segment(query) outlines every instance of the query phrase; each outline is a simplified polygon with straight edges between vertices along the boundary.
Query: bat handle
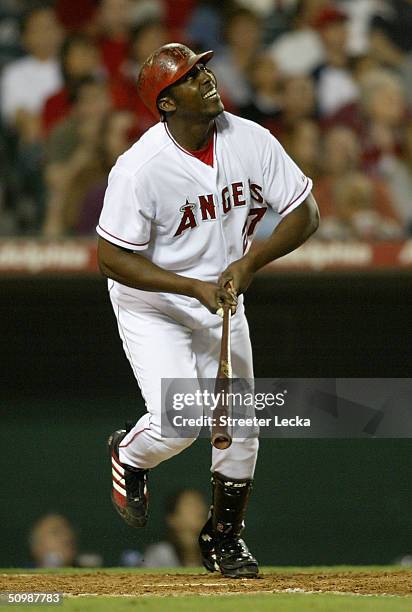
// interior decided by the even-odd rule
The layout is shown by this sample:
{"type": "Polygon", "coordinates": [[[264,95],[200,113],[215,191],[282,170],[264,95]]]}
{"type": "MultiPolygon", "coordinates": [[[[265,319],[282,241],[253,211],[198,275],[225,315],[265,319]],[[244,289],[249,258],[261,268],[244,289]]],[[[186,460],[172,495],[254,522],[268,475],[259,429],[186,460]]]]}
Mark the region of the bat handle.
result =
{"type": "MultiPolygon", "coordinates": [[[[225,306],[223,319],[221,349],[219,363],[219,368],[215,386],[215,391],[216,395],[223,394],[223,401],[226,394],[231,390],[232,378],[230,335],[231,310],[229,306],[225,306]]],[[[221,420],[221,417],[230,417],[230,409],[224,401],[215,408],[213,416],[214,421],[211,434],[211,442],[214,447],[220,450],[227,449],[232,443],[232,438],[230,434],[227,422],[221,420]]]]}

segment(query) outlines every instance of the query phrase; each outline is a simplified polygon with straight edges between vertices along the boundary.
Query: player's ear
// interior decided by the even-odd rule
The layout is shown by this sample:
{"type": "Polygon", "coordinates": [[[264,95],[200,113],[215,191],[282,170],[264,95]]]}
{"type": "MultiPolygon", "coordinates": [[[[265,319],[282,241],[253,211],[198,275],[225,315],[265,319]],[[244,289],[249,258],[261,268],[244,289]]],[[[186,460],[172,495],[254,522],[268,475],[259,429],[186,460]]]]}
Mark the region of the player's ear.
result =
{"type": "Polygon", "coordinates": [[[175,111],[176,109],[176,105],[172,97],[168,96],[163,96],[158,99],[157,103],[159,110],[166,113],[175,111]]]}

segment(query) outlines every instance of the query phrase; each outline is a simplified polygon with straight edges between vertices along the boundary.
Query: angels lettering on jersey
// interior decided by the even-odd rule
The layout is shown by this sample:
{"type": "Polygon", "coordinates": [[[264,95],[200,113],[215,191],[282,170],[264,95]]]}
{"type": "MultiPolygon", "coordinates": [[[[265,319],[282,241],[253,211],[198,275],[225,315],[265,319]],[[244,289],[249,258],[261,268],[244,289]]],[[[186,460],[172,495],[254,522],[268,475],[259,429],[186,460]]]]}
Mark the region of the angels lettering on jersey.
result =
{"type": "Polygon", "coordinates": [[[276,216],[274,224],[302,203],[311,191],[312,183],[287,154],[279,142],[261,126],[224,112],[216,120],[214,163],[210,166],[181,148],[170,138],[163,124],[159,123],[149,130],[118,159],[110,174],[103,207],[97,231],[101,237],[118,246],[133,251],[145,251],[144,256],[161,268],[189,277],[211,280],[216,279],[229,263],[242,257],[252,241],[259,223],[265,216],[268,207],[276,216]]]}
{"type": "MultiPolygon", "coordinates": [[[[219,210],[222,215],[230,214],[233,209],[241,207],[247,206],[245,186],[250,194],[251,201],[257,204],[263,205],[264,201],[262,194],[263,187],[249,180],[246,186],[242,181],[234,182],[223,188],[218,199],[212,194],[204,194],[197,196],[196,201],[190,201],[187,197],[185,204],[179,207],[180,215],[180,219],[174,237],[177,237],[186,232],[198,227],[200,223],[208,221],[216,221],[219,215],[219,210]]],[[[254,207],[256,208],[251,207],[245,222],[242,233],[244,250],[246,249],[248,238],[254,234],[257,224],[263,217],[267,209],[265,206],[254,207]]]]}

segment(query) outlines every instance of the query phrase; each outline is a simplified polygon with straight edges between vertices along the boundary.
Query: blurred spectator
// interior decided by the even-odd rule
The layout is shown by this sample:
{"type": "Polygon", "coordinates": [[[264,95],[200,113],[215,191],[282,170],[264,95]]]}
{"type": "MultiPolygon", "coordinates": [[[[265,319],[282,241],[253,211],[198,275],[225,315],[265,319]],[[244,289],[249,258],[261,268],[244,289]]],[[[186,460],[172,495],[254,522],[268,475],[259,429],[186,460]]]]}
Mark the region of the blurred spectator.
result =
{"type": "Polygon", "coordinates": [[[42,221],[44,206],[44,188],[41,172],[43,149],[41,122],[41,111],[46,98],[61,86],[61,78],[58,61],[58,52],[61,41],[62,32],[52,9],[44,6],[37,7],[25,14],[22,24],[22,41],[27,52],[26,56],[10,63],[4,68],[1,80],[1,110],[5,126],[7,143],[9,148],[7,155],[12,160],[13,172],[11,179],[13,185],[14,207],[13,213],[16,226],[20,231],[32,233],[37,230],[42,221]]]}
{"type": "Polygon", "coordinates": [[[396,239],[402,237],[402,231],[399,225],[392,218],[386,217],[377,210],[373,180],[359,172],[351,172],[339,179],[334,186],[331,210],[329,215],[323,216],[321,234],[325,239],[346,240],[352,239],[367,240],[396,239]]]}
{"type": "Polygon", "coordinates": [[[336,126],[328,131],[324,138],[322,161],[324,175],[334,177],[338,177],[358,169],[360,165],[361,154],[360,145],[355,132],[349,128],[342,126],[336,126]]]}
{"type": "Polygon", "coordinates": [[[406,90],[407,97],[410,104],[412,104],[412,4],[410,0],[395,0],[391,2],[387,1],[381,4],[380,10],[377,10],[371,24],[370,45],[370,51],[377,60],[382,64],[396,69],[402,76],[406,90]]]}
{"type": "MultiPolygon", "coordinates": [[[[260,2],[257,3],[256,10],[261,18],[263,26],[263,40],[265,44],[271,44],[283,34],[287,32],[290,26],[292,19],[296,13],[297,6],[300,0],[282,0],[274,2],[271,0],[262,0],[262,7],[260,8],[260,2]]],[[[241,0],[250,5],[253,0],[241,0]]]]}
{"type": "MultiPolygon", "coordinates": [[[[299,119],[291,125],[289,130],[282,133],[282,144],[287,152],[296,162],[305,174],[315,180],[315,185],[321,169],[320,150],[320,130],[318,125],[315,121],[308,119],[299,119]]],[[[267,238],[273,231],[282,218],[269,208],[262,220],[258,225],[256,233],[256,238],[261,239],[267,238]]]]}
{"type": "Polygon", "coordinates": [[[222,45],[221,31],[223,26],[224,14],[228,9],[228,2],[223,3],[221,0],[199,0],[187,24],[186,31],[186,36],[191,44],[201,49],[212,49],[219,53],[222,45]]]}
{"type": "Polygon", "coordinates": [[[355,101],[358,97],[358,87],[350,71],[347,40],[348,40],[347,16],[332,5],[324,8],[319,12],[314,21],[314,25],[319,33],[324,51],[324,60],[313,72],[317,90],[317,99],[320,115],[330,115],[336,112],[342,107],[355,101]]]}
{"type": "Polygon", "coordinates": [[[2,0],[0,7],[0,71],[5,64],[21,56],[23,51],[21,47],[20,34],[20,20],[25,8],[23,0],[2,0]]]}
{"type": "Polygon", "coordinates": [[[145,21],[153,19],[163,20],[165,15],[165,6],[162,0],[133,0],[131,7],[131,14],[133,25],[137,25],[145,21]]]}
{"type": "Polygon", "coordinates": [[[358,89],[368,74],[375,72],[381,68],[380,64],[371,55],[365,54],[351,57],[350,62],[352,75],[357,84],[358,89]]]}
{"type": "Polygon", "coordinates": [[[178,42],[184,42],[185,29],[189,20],[193,10],[197,4],[197,0],[162,0],[164,7],[164,17],[166,26],[170,33],[171,40],[174,40],[178,42]]]}
{"type": "Polygon", "coordinates": [[[293,125],[289,132],[285,136],[283,140],[283,144],[287,152],[294,160],[305,174],[315,180],[319,175],[321,170],[320,155],[320,130],[318,125],[315,121],[308,119],[301,119],[293,125]]]}
{"type": "MultiPolygon", "coordinates": [[[[320,209],[322,220],[322,228],[320,228],[320,237],[337,238],[338,229],[342,229],[342,238],[349,232],[347,226],[343,229],[339,225],[346,209],[341,202],[348,202],[345,198],[337,203],[337,197],[341,188],[345,187],[345,194],[353,192],[357,197],[359,193],[363,193],[369,191],[363,186],[358,189],[361,164],[361,149],[355,132],[343,126],[337,126],[329,131],[325,137],[321,163],[323,174],[315,183],[314,194],[320,209]],[[328,218],[332,219],[333,223],[324,223],[328,218]],[[348,176],[353,178],[347,182],[344,181],[348,176]],[[336,230],[336,218],[338,227],[336,230]]],[[[401,235],[399,219],[394,207],[390,193],[386,184],[382,181],[376,178],[369,183],[372,194],[374,217],[388,222],[383,230],[393,237],[401,235]]],[[[374,237],[378,237],[378,231],[374,228],[374,237]]],[[[383,238],[383,231],[379,238],[383,238]]],[[[360,206],[359,201],[356,206],[360,206]]]]}
{"type": "Polygon", "coordinates": [[[381,70],[367,74],[363,81],[361,87],[361,110],[363,114],[362,123],[360,131],[364,165],[369,171],[382,172],[388,158],[399,156],[403,145],[403,127],[407,114],[406,100],[401,80],[392,73],[381,70]]]}
{"type": "Polygon", "coordinates": [[[81,171],[87,168],[87,173],[89,185],[101,176],[101,163],[96,154],[97,145],[104,118],[110,106],[110,99],[108,90],[105,84],[88,76],[79,84],[76,91],[72,110],[68,117],[58,124],[51,134],[47,144],[47,165],[45,171],[45,176],[48,189],[48,197],[44,232],[46,236],[55,237],[63,235],[71,229],[77,216],[76,211],[78,204],[73,196],[73,182],[81,171]]]}
{"type": "Polygon", "coordinates": [[[268,129],[272,132],[276,123],[276,118],[279,114],[281,106],[280,85],[280,77],[278,69],[272,57],[266,53],[260,53],[251,63],[249,71],[249,80],[252,90],[249,104],[239,107],[239,113],[245,118],[259,123],[268,129]]]}
{"type": "Polygon", "coordinates": [[[128,58],[128,54],[130,31],[132,24],[132,0],[101,0],[98,13],[99,43],[102,61],[110,77],[117,77],[123,70],[128,58]]]}
{"type": "Polygon", "coordinates": [[[401,66],[405,59],[406,54],[412,51],[412,2],[409,0],[384,0],[380,5],[380,9],[374,17],[371,24],[370,51],[378,60],[381,64],[397,68],[401,66]]]}
{"type": "Polygon", "coordinates": [[[360,85],[360,100],[356,103],[352,103],[343,107],[323,123],[324,128],[328,128],[334,125],[346,125],[355,131],[358,135],[362,150],[363,167],[367,171],[378,175],[383,173],[385,164],[393,157],[401,156],[404,134],[403,126],[408,117],[408,111],[405,93],[401,79],[395,74],[385,69],[371,70],[367,69],[359,79],[360,85]]]}
{"type": "Polygon", "coordinates": [[[292,18],[289,31],[279,37],[270,48],[270,52],[279,67],[280,71],[286,75],[298,75],[309,74],[323,61],[324,57],[322,45],[318,34],[312,27],[313,21],[320,9],[328,3],[328,0],[299,0],[297,4],[295,13],[292,18]]]}
{"type": "Polygon", "coordinates": [[[70,567],[75,565],[77,550],[76,536],[73,528],[69,522],[64,516],[57,514],[49,514],[42,517],[35,523],[30,532],[29,539],[29,543],[31,554],[34,560],[35,566],[40,568],[47,567],[70,567]]]}
{"type": "Polygon", "coordinates": [[[122,551],[119,559],[119,565],[123,567],[141,567],[143,562],[143,557],[142,553],[138,550],[134,549],[126,549],[122,551]]]}
{"type": "Polygon", "coordinates": [[[66,30],[71,33],[84,33],[90,35],[95,33],[97,8],[99,4],[99,0],[56,0],[55,5],[55,10],[58,18],[66,30]]]}
{"type": "Polygon", "coordinates": [[[378,13],[382,5],[382,0],[337,0],[336,5],[345,12],[348,18],[348,51],[351,56],[367,55],[370,48],[370,23],[373,16],[378,13]]]}
{"type": "Polygon", "coordinates": [[[65,40],[61,50],[61,70],[64,83],[63,87],[47,99],[43,107],[42,118],[44,133],[47,135],[57,122],[64,118],[70,111],[72,104],[72,97],[78,82],[85,77],[98,75],[100,66],[98,49],[92,39],[85,35],[81,34],[74,34],[65,40]]]}
{"type": "MultiPolygon", "coordinates": [[[[268,17],[271,13],[274,4],[273,0],[237,0],[237,3],[241,6],[257,13],[262,18],[268,17]]],[[[285,4],[296,4],[296,0],[289,1],[285,0],[285,4]]],[[[282,1],[279,3],[282,4],[282,1]]]]}
{"type": "Polygon", "coordinates": [[[61,85],[61,77],[58,60],[58,52],[61,42],[62,33],[54,12],[51,8],[44,7],[35,9],[25,16],[22,26],[22,40],[28,55],[11,63],[4,68],[1,83],[1,108],[2,114],[8,124],[16,128],[23,141],[32,142],[40,137],[41,131],[40,113],[43,105],[48,96],[58,90],[61,85]]]}
{"type": "Polygon", "coordinates": [[[316,116],[316,103],[314,83],[310,76],[301,76],[295,76],[284,79],[281,88],[281,110],[277,118],[273,131],[274,135],[282,141],[285,137],[301,119],[314,119],[316,116]]]}
{"type": "Polygon", "coordinates": [[[138,74],[141,66],[152,52],[166,43],[168,34],[163,22],[156,19],[151,19],[142,22],[130,33],[130,48],[128,60],[124,65],[121,73],[116,77],[111,79],[110,84],[113,106],[118,109],[128,110],[134,113],[137,133],[139,136],[156,123],[156,120],[141,100],[137,93],[136,83],[138,74]]]}
{"type": "MultiPolygon", "coordinates": [[[[105,120],[105,129],[101,132],[97,143],[96,160],[100,165],[100,176],[94,177],[93,183],[91,182],[92,168],[86,167],[73,177],[72,183],[69,187],[70,198],[73,203],[66,207],[73,211],[70,223],[74,233],[81,235],[94,235],[99,216],[103,205],[104,196],[107,185],[107,177],[117,158],[131,145],[134,134],[135,123],[133,115],[126,111],[112,111],[105,120]]],[[[98,174],[98,164],[96,169],[98,174]]]]}
{"type": "Polygon", "coordinates": [[[409,105],[412,106],[412,52],[406,56],[405,61],[400,68],[399,73],[403,81],[404,86],[407,99],[409,105]]]}
{"type": "Polygon", "coordinates": [[[201,561],[198,543],[198,535],[206,519],[207,509],[203,498],[199,491],[188,489],[183,489],[175,494],[168,502],[166,510],[166,522],[168,531],[167,538],[163,541],[150,545],[144,553],[144,567],[176,567],[180,566],[191,567],[201,566],[201,561]]]}
{"type": "Polygon", "coordinates": [[[412,566],[412,554],[405,554],[395,558],[392,562],[394,565],[403,567],[404,568],[411,568],[412,566]]]}
{"type": "Polygon", "coordinates": [[[91,568],[102,567],[103,563],[103,558],[101,554],[96,552],[85,552],[78,555],[77,560],[77,567],[91,568]]]}
{"type": "Polygon", "coordinates": [[[211,61],[211,66],[215,73],[221,90],[227,99],[233,103],[236,107],[245,105],[251,100],[251,90],[248,80],[248,75],[252,62],[261,49],[261,30],[259,18],[255,13],[246,9],[238,9],[227,14],[224,26],[224,32],[225,48],[211,61]]]}
{"type": "Polygon", "coordinates": [[[169,42],[169,36],[168,31],[163,22],[157,19],[152,19],[142,22],[131,31],[130,40],[130,45],[129,62],[125,74],[136,82],[138,73],[142,65],[152,52],[158,48],[169,42]]]}
{"type": "MultiPolygon", "coordinates": [[[[383,223],[382,235],[395,236],[398,221],[412,234],[412,132],[410,107],[412,100],[412,0],[57,0],[53,3],[39,4],[38,0],[3,0],[0,4],[0,162],[3,176],[0,185],[0,234],[45,232],[48,236],[92,234],[101,207],[109,170],[118,155],[156,122],[136,93],[136,78],[141,65],[153,50],[172,40],[186,41],[202,50],[210,48],[218,51],[211,65],[216,73],[226,109],[263,125],[275,135],[307,174],[315,179],[315,188],[323,218],[336,219],[344,237],[355,231],[345,216],[349,207],[341,203],[351,195],[357,203],[356,217],[371,219],[371,210],[360,202],[368,202],[368,182],[358,180],[361,170],[373,178],[374,215],[383,223]],[[67,37],[62,46],[62,25],[67,37]],[[341,187],[345,196],[337,196],[341,187]]],[[[267,216],[259,231],[270,233],[278,219],[267,216]]],[[[376,237],[378,233],[373,227],[368,236],[376,237]]]]}
{"type": "Polygon", "coordinates": [[[408,235],[412,235],[412,201],[411,197],[412,193],[412,121],[407,126],[405,138],[404,154],[403,158],[394,157],[385,165],[384,174],[393,196],[395,208],[405,227],[408,235]]]}

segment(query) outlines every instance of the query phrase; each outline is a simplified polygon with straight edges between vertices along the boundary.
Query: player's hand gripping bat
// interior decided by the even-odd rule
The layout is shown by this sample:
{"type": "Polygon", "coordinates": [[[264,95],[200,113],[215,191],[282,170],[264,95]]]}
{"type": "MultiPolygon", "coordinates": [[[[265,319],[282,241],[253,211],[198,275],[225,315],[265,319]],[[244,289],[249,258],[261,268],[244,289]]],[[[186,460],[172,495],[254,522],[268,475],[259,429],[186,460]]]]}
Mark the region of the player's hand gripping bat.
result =
{"type": "Polygon", "coordinates": [[[221,417],[225,417],[230,416],[231,410],[231,405],[228,401],[227,394],[231,392],[232,384],[231,350],[230,345],[231,323],[231,307],[226,305],[223,308],[223,321],[221,347],[218,371],[215,386],[215,395],[220,398],[218,403],[213,413],[213,424],[211,432],[211,442],[214,447],[221,450],[229,447],[232,443],[232,438],[229,432],[229,428],[227,424],[221,422],[221,417]]]}

